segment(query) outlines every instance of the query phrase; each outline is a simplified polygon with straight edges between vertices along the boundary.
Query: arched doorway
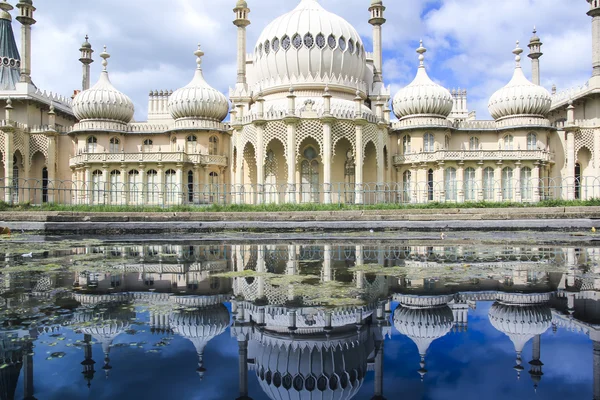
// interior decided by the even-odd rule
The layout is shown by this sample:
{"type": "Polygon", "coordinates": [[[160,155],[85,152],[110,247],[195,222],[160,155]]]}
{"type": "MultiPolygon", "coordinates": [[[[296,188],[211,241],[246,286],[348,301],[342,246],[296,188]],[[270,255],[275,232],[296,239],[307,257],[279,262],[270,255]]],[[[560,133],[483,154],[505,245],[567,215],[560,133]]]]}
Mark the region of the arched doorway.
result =
{"type": "Polygon", "coordinates": [[[317,151],[312,146],[308,146],[303,153],[303,159],[301,163],[301,198],[303,203],[313,203],[319,201],[319,171],[320,165],[317,159],[318,155],[317,151]]]}
{"type": "Polygon", "coordinates": [[[574,181],[575,187],[575,199],[577,200],[581,199],[581,167],[580,163],[576,163],[575,166],[575,183],[574,181]]]}

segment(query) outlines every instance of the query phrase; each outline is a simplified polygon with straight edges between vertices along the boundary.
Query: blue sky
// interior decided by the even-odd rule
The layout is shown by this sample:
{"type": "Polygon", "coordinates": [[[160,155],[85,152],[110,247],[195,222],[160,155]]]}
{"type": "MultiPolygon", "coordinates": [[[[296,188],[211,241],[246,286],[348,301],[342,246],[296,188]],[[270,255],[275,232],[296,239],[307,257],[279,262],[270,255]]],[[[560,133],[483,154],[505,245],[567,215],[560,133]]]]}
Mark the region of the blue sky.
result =
{"type": "MultiPolygon", "coordinates": [[[[111,353],[112,372],[109,379],[103,378],[101,346],[96,344],[93,349],[97,372],[89,390],[81,374],[82,350],[64,346],[71,340],[82,339],[82,335],[76,335],[66,329],[67,340],[59,342],[54,348],[38,341],[35,350],[35,394],[36,398],[53,400],[138,398],[143,399],[163,399],[168,398],[214,400],[237,398],[237,342],[230,337],[229,330],[209,343],[205,352],[206,377],[201,383],[195,371],[197,360],[194,347],[190,341],[177,337],[159,353],[146,353],[163,335],[150,335],[148,328],[140,325],[135,328],[140,331],[134,336],[123,334],[117,337],[114,343],[148,342],[144,349],[130,347],[112,348],[111,353]],[[48,351],[64,351],[68,354],[62,359],[46,360],[48,351]]],[[[531,342],[524,348],[523,359],[526,370],[519,381],[513,368],[515,360],[514,348],[507,336],[495,330],[490,323],[487,316],[491,303],[479,302],[476,310],[469,313],[469,332],[457,334],[451,333],[433,343],[428,352],[427,361],[428,374],[422,383],[417,373],[419,358],[415,344],[408,338],[394,330],[392,340],[385,341],[385,394],[391,399],[394,393],[403,393],[402,399],[479,400],[484,392],[487,400],[504,399],[518,400],[535,398],[527,364],[531,357],[531,342]]],[[[585,335],[559,330],[555,335],[550,330],[542,336],[542,360],[544,364],[544,375],[537,393],[537,398],[550,399],[587,399],[592,397],[592,343],[585,335]]],[[[266,399],[253,372],[249,372],[249,392],[254,400],[266,399]]],[[[356,400],[368,399],[373,395],[373,373],[369,373],[356,400]]],[[[22,398],[22,376],[15,397],[22,398]]],[[[44,335],[39,341],[48,342],[53,340],[44,335]]],[[[147,319],[147,313],[141,319],[147,319]]]]}
{"type": "MultiPolygon", "coordinates": [[[[235,81],[235,51],[236,29],[232,24],[234,0],[172,0],[168,2],[157,0],[104,0],[95,2],[66,0],[35,0],[37,24],[33,33],[33,79],[43,89],[69,95],[80,86],[81,74],[78,50],[85,35],[89,34],[95,49],[96,61],[93,65],[92,82],[96,81],[101,67],[98,56],[105,43],[112,55],[109,66],[112,82],[135,101],[137,121],[146,119],[147,95],[150,89],[178,89],[191,80],[195,66],[194,52],[197,43],[202,43],[205,52],[204,67],[206,79],[225,94],[235,81]]],[[[386,82],[392,86],[392,94],[412,80],[418,64],[415,52],[419,39],[423,39],[428,50],[426,62],[432,78],[449,88],[461,87],[469,90],[470,108],[478,111],[479,118],[488,118],[487,102],[492,93],[510,80],[514,63],[511,52],[518,38],[525,50],[535,24],[544,44],[541,62],[542,84],[549,89],[555,83],[559,90],[585,83],[591,72],[591,19],[585,14],[589,6],[585,0],[506,0],[499,2],[476,0],[385,0],[388,23],[384,26],[384,70],[386,82]]],[[[248,31],[248,49],[252,49],[261,31],[270,20],[295,7],[299,0],[249,0],[251,24],[248,31]]],[[[325,8],[342,16],[355,26],[370,50],[369,0],[320,0],[325,8]]],[[[529,60],[525,57],[524,68],[529,76],[529,60]]],[[[19,37],[19,24],[14,21],[15,34],[19,37]]]]}

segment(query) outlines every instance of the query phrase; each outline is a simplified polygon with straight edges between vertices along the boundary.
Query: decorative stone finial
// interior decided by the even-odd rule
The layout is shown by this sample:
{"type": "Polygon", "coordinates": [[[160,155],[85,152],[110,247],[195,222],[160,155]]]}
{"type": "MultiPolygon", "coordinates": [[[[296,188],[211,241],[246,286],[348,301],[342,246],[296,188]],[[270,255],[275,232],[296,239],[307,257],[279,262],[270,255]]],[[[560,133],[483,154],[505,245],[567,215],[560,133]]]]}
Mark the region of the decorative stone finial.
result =
{"type": "Polygon", "coordinates": [[[53,100],[50,104],[50,108],[48,114],[53,115],[55,114],[55,108],[53,100]]]}
{"type": "Polygon", "coordinates": [[[7,102],[5,108],[8,109],[13,109],[12,103],[12,99],[9,97],[7,100],[7,102]]]}
{"type": "Polygon", "coordinates": [[[100,56],[103,60],[102,63],[103,67],[103,71],[107,71],[108,59],[110,58],[110,54],[108,53],[107,52],[107,47],[108,46],[104,45],[104,49],[100,56]]]}
{"type": "Polygon", "coordinates": [[[516,47],[513,51],[513,54],[515,54],[515,57],[516,67],[520,68],[521,54],[523,53],[523,49],[520,48],[519,43],[520,43],[517,39],[516,43],[516,47]]]}
{"type": "Polygon", "coordinates": [[[420,67],[424,67],[424,61],[425,57],[424,55],[427,51],[427,50],[423,45],[423,40],[420,40],[420,45],[418,49],[416,51],[419,55],[419,57],[420,67]]]}
{"type": "Polygon", "coordinates": [[[202,57],[203,57],[205,53],[201,50],[201,46],[199,43],[197,49],[194,53],[195,56],[196,54],[197,59],[196,61],[197,65],[197,69],[199,70],[201,69],[202,57]]]}

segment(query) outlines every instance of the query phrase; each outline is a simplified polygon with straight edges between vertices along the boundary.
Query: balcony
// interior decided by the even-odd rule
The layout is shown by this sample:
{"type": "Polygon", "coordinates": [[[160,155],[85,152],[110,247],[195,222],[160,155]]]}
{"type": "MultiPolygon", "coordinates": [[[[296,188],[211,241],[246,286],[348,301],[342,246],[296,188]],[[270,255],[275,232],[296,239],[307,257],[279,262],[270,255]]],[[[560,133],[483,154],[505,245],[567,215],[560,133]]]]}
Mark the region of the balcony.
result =
{"type": "Polygon", "coordinates": [[[189,154],[182,152],[139,152],[137,153],[84,153],[70,158],[70,166],[72,167],[95,163],[109,164],[132,163],[173,163],[223,166],[224,167],[228,165],[228,160],[226,156],[195,154],[189,154]]]}
{"type": "Polygon", "coordinates": [[[394,165],[412,164],[421,163],[433,163],[445,161],[529,161],[554,162],[554,154],[544,150],[461,150],[457,151],[451,150],[439,150],[432,152],[424,152],[399,155],[394,156],[394,165]]]}

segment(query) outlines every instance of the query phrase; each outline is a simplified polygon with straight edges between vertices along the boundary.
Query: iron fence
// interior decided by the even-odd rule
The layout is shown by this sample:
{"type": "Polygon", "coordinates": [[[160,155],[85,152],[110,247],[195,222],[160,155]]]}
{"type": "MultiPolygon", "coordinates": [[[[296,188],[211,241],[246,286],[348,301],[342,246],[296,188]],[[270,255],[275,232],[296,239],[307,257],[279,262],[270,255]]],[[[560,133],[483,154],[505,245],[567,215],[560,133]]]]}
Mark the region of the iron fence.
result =
{"type": "Polygon", "coordinates": [[[0,179],[0,199],[10,204],[28,203],[41,206],[53,203],[71,205],[129,205],[133,206],[150,205],[166,207],[177,205],[191,205],[204,206],[214,204],[281,204],[285,203],[308,204],[356,204],[363,205],[386,204],[424,204],[428,203],[499,202],[534,203],[544,200],[586,200],[600,198],[600,177],[583,177],[579,179],[510,179],[479,181],[466,181],[382,183],[340,183],[324,184],[302,183],[294,185],[284,184],[245,185],[225,184],[177,184],[173,183],[155,184],[67,181],[32,179],[0,179]]]}

